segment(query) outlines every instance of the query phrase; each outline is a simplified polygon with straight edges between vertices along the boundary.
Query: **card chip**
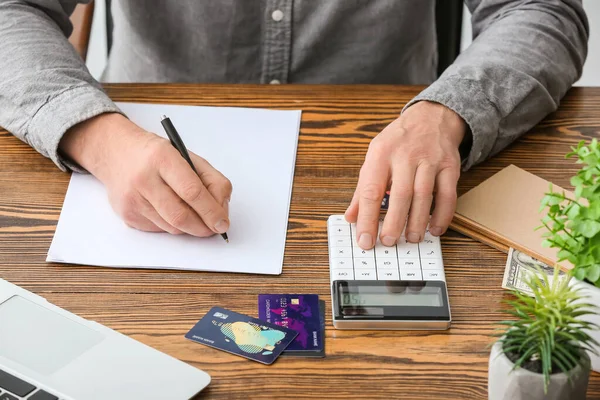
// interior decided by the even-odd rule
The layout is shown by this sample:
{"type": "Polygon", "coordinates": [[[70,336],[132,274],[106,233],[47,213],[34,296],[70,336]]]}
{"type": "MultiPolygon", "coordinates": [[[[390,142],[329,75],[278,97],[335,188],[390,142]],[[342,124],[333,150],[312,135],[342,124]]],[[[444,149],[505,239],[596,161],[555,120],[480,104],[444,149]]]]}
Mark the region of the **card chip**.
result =
{"type": "Polygon", "coordinates": [[[294,305],[299,305],[299,300],[298,298],[294,298],[292,299],[291,300],[291,304],[294,305]]]}

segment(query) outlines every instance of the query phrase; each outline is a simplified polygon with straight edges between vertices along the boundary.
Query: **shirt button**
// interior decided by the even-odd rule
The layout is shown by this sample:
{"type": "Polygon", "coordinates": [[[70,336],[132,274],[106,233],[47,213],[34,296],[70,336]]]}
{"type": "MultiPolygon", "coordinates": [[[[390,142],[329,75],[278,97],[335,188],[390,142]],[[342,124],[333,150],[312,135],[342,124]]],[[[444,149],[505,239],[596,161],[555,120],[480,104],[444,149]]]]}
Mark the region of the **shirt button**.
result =
{"type": "Polygon", "coordinates": [[[272,19],[277,22],[281,21],[284,17],[284,13],[280,10],[274,10],[272,14],[272,19]]]}
{"type": "Polygon", "coordinates": [[[280,84],[281,82],[279,80],[275,79],[274,78],[271,82],[270,80],[270,84],[280,84]]]}

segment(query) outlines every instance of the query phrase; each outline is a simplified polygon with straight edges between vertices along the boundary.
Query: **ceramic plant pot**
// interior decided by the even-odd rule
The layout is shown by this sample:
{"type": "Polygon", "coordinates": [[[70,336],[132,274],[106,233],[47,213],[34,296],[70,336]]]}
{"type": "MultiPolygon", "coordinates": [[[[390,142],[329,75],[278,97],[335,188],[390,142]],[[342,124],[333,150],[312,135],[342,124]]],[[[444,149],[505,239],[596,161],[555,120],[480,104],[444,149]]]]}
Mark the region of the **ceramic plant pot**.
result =
{"type": "Polygon", "coordinates": [[[492,348],[489,362],[488,385],[488,400],[495,400],[581,400],[585,400],[590,372],[589,363],[589,358],[586,353],[583,353],[585,369],[578,365],[571,373],[572,383],[568,379],[567,375],[563,373],[552,373],[546,395],[544,391],[544,383],[542,374],[530,371],[523,368],[512,370],[514,363],[507,358],[501,351],[502,343],[496,342],[492,348]]]}
{"type": "MultiPolygon", "coordinates": [[[[600,308],[600,289],[586,282],[572,278],[570,281],[570,286],[581,288],[581,296],[588,296],[583,301],[594,305],[600,308]]],[[[596,346],[593,346],[599,355],[588,352],[588,356],[590,357],[592,370],[600,373],[600,347],[596,346]]],[[[600,325],[600,315],[596,314],[580,316],[582,320],[600,325]]],[[[585,330],[589,335],[599,343],[600,343],[600,331],[596,330],[591,331],[589,330],[585,330]]]]}

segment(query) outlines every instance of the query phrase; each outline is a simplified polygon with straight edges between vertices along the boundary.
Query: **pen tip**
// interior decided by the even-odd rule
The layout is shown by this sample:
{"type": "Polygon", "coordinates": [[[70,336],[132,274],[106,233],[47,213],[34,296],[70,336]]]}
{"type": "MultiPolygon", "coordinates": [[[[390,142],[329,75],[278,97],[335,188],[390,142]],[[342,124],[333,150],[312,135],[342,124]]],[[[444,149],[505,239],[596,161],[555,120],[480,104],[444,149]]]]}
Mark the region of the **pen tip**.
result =
{"type": "Polygon", "coordinates": [[[229,243],[229,239],[226,239],[226,242],[229,243]]]}
{"type": "Polygon", "coordinates": [[[161,120],[163,120],[167,118],[166,115],[162,115],[161,120]]]}

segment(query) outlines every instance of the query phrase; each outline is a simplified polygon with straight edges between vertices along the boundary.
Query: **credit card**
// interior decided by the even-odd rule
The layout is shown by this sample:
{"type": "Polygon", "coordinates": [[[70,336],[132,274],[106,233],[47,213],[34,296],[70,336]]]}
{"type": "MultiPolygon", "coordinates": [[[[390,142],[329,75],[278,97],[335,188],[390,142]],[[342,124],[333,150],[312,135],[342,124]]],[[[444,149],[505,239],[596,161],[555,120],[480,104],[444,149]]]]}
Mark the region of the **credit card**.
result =
{"type": "Polygon", "coordinates": [[[259,319],[299,332],[295,339],[286,349],[286,351],[321,351],[323,347],[323,338],[321,330],[321,318],[319,310],[319,299],[317,294],[261,294],[258,299],[259,313],[259,319]]]}
{"type": "Polygon", "coordinates": [[[214,307],[185,335],[187,339],[234,354],[266,364],[272,364],[283,351],[294,339],[298,335],[296,331],[260,320],[256,318],[219,307],[214,307]]]}
{"type": "Polygon", "coordinates": [[[319,308],[321,320],[321,326],[322,350],[318,351],[290,350],[285,350],[281,355],[282,357],[286,356],[301,357],[310,357],[321,358],[325,357],[325,300],[319,300],[319,308]]]}

